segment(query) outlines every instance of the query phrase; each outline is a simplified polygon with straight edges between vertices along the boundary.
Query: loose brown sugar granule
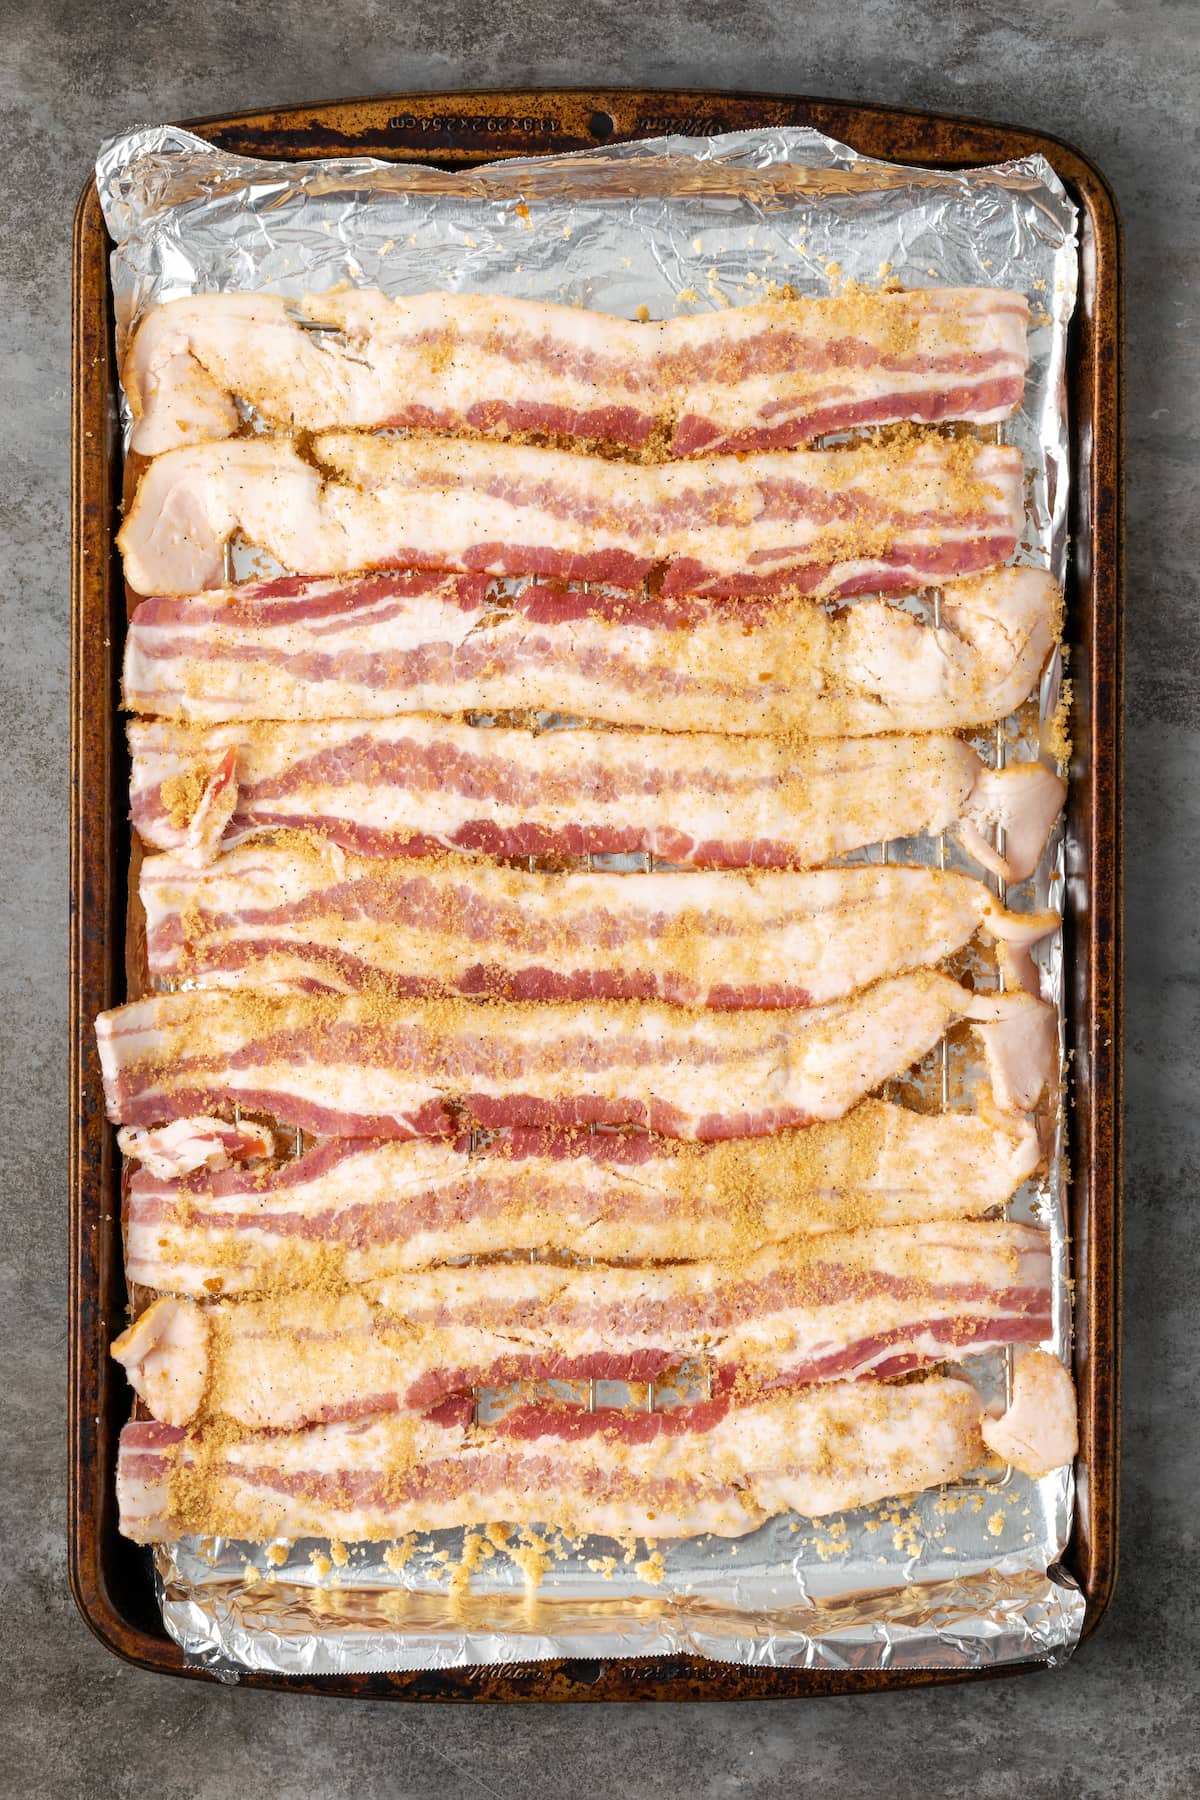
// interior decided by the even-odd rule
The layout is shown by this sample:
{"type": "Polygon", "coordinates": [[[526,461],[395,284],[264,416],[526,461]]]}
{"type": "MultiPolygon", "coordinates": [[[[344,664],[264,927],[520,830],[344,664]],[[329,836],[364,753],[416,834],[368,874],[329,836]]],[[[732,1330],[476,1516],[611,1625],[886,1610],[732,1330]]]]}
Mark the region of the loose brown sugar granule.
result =
{"type": "Polygon", "coordinates": [[[470,1595],[472,1575],[497,1554],[496,1547],[484,1529],[469,1527],[463,1533],[461,1556],[456,1560],[448,1555],[443,1571],[449,1576],[447,1591],[452,1611],[458,1614],[461,1605],[470,1595]]]}
{"type": "Polygon", "coordinates": [[[1073,749],[1073,742],[1070,731],[1070,722],[1073,704],[1073,682],[1068,679],[1062,681],[1056,706],[1045,727],[1044,747],[1062,769],[1069,765],[1073,749]]]}
{"type": "Polygon", "coordinates": [[[848,1535],[848,1527],[843,1519],[835,1519],[823,1528],[819,1528],[808,1541],[822,1562],[827,1562],[837,1557],[849,1555],[853,1547],[848,1535]]]}
{"type": "MultiPolygon", "coordinates": [[[[250,1300],[304,1288],[328,1297],[349,1292],[352,1284],[345,1273],[347,1246],[280,1234],[266,1250],[256,1242],[256,1233],[210,1231],[195,1222],[196,1196],[181,1191],[173,1201],[173,1215],[163,1226],[168,1235],[159,1241],[166,1260],[189,1264],[193,1258],[218,1271],[202,1280],[205,1291],[214,1298],[222,1297],[231,1278],[236,1277],[236,1298],[250,1300]],[[190,1229],[200,1233],[200,1242],[194,1247],[187,1242],[190,1229]]],[[[269,1181],[257,1176],[254,1184],[265,1191],[269,1181]]],[[[264,1231],[272,1230],[269,1214],[261,1220],[264,1231]]]]}
{"type": "MultiPolygon", "coordinates": [[[[338,995],[293,996],[263,989],[246,988],[223,992],[200,992],[175,997],[169,1015],[170,1055],[152,1046],[142,1057],[131,1058],[129,1067],[159,1075],[168,1086],[179,1059],[213,1054],[213,1042],[226,1028],[252,1039],[267,1039],[266,1054],[275,1036],[296,1030],[319,1031],[341,1025],[359,1029],[356,1054],[363,1060],[395,1068],[397,1049],[392,1034],[404,1028],[411,1029],[416,1044],[404,1066],[425,1070],[429,1063],[429,1052],[419,1042],[448,1042],[459,1036],[470,1037],[486,1014],[481,1010],[497,1002],[439,999],[406,1005],[372,989],[348,998],[338,995]]],[[[536,1003],[525,1003],[532,1017],[536,1003]]]]}
{"type": "Polygon", "coordinates": [[[194,892],[179,910],[179,927],[182,939],[178,958],[180,975],[187,977],[194,973],[200,960],[197,953],[197,946],[202,945],[208,933],[208,927],[197,896],[194,892]]]}
{"type": "Polygon", "coordinates": [[[892,1541],[896,1551],[909,1556],[918,1556],[922,1548],[922,1541],[920,1535],[920,1519],[918,1514],[910,1513],[902,1516],[897,1514],[892,1541]]]}
{"type": "Polygon", "coordinates": [[[551,1566],[554,1559],[554,1550],[548,1538],[536,1532],[532,1527],[526,1526],[507,1538],[503,1546],[504,1551],[523,1574],[527,1596],[539,1587],[544,1576],[551,1566]]]}
{"type": "Polygon", "coordinates": [[[506,1551],[512,1535],[511,1528],[501,1523],[493,1522],[486,1527],[486,1536],[496,1551],[506,1551]]]}
{"type": "Polygon", "coordinates": [[[385,1566],[394,1574],[401,1574],[418,1548],[417,1534],[413,1533],[392,1544],[384,1551],[382,1559],[385,1566]]]}

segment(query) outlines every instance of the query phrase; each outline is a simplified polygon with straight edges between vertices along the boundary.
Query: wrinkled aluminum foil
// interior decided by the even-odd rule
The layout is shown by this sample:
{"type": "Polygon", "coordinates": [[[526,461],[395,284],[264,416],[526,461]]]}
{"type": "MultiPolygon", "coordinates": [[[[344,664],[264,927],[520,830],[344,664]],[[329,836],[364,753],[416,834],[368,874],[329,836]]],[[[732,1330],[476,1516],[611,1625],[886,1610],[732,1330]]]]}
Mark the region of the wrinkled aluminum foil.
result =
{"type": "MultiPolygon", "coordinates": [[[[1065,336],[1076,293],[1075,208],[1042,158],[959,172],[907,169],[872,161],[812,130],[782,129],[699,139],[672,137],[555,158],[504,162],[461,173],[360,159],[273,164],[230,156],[174,126],[134,131],[105,145],[96,170],[114,250],[111,264],[119,343],[150,305],[196,291],[269,289],[293,297],[346,284],[402,294],[441,289],[543,298],[633,317],[751,303],[783,286],[819,296],[843,282],[1009,286],[1032,302],[1031,363],[1023,408],[1003,429],[1025,454],[1030,494],[1022,556],[1065,574],[1068,453],[1065,414],[1065,336]]],[[[743,1540],[699,1539],[646,1547],[519,1536],[520,1551],[479,1556],[479,1533],[439,1532],[402,1548],[189,1540],[155,1553],[164,1623],[189,1657],[231,1681],[244,1668],[303,1674],[433,1668],[576,1657],[696,1655],[743,1665],[824,1668],[963,1668],[1068,1657],[1082,1629],[1084,1600],[1060,1565],[1077,1499],[1070,1469],[1038,1481],[993,1468],[952,1487],[818,1521],[782,1516],[743,1540]]],[[[1055,1350],[1070,1353],[1063,1104],[1057,1100],[1043,1119],[1049,1169],[1015,1197],[1011,1214],[1049,1224],[1056,1262],[1055,1350]]],[[[1041,684],[1040,704],[977,741],[991,759],[1037,756],[1058,702],[1061,672],[1057,658],[1041,684]]],[[[978,1074],[962,1034],[892,1091],[936,1101],[947,1083],[959,1105],[978,1074]]],[[[1059,836],[1014,904],[1062,904],[1065,847],[1059,836]]],[[[999,1356],[970,1358],[967,1367],[987,1400],[1003,1401],[1010,1365],[999,1356]]],[[[1061,935],[1038,950],[1043,992],[1064,1014],[1061,935]]],[[[919,839],[885,847],[893,861],[936,862],[940,847],[919,839]]],[[[948,866],[970,867],[951,844],[941,848],[948,866]]]]}

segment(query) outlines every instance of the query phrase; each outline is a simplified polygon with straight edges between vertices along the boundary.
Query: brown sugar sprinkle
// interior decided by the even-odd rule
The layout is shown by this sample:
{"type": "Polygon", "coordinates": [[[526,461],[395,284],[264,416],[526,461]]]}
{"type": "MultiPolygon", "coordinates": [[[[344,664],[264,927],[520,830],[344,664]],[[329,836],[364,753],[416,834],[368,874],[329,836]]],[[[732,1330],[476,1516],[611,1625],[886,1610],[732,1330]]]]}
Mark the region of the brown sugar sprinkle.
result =
{"type": "MultiPolygon", "coordinates": [[[[246,1430],[231,1419],[216,1416],[192,1427],[182,1441],[164,1452],[170,1464],[167,1512],[181,1534],[201,1536],[222,1536],[258,1542],[272,1535],[260,1512],[247,1513],[232,1500],[225,1453],[246,1439],[246,1430]]],[[[413,1422],[401,1418],[393,1421],[389,1437],[388,1465],[382,1483],[384,1505],[393,1502],[397,1507],[404,1497],[412,1470],[417,1466],[413,1422]]],[[[355,1505],[354,1476],[347,1470],[331,1490],[331,1477],[322,1476],[322,1493],[334,1511],[352,1511],[355,1505]]],[[[329,1555],[325,1574],[338,1560],[329,1555]]]]}
{"type": "MultiPolygon", "coordinates": [[[[385,1033],[414,1023],[431,1033],[450,1036],[472,1027],[480,1019],[479,1007],[498,1004],[492,1001],[428,1000],[409,1007],[371,988],[348,998],[336,994],[299,997],[266,989],[242,988],[218,995],[202,992],[178,996],[171,1015],[171,1050],[166,1059],[153,1047],[129,1066],[168,1075],[181,1057],[212,1055],[226,1024],[249,1037],[267,1039],[296,1027],[315,1031],[345,1023],[367,1033],[355,1045],[355,1055],[366,1061],[395,1063],[395,1047],[390,1037],[372,1043],[371,1032],[385,1033]]],[[[409,1061],[423,1063],[419,1053],[409,1061]]]]}
{"type": "MultiPolygon", "coordinates": [[[[329,1339],[345,1331],[364,1332],[376,1341],[401,1350],[415,1342],[413,1326],[365,1289],[340,1294],[308,1288],[210,1309],[209,1384],[197,1416],[197,1427],[210,1424],[222,1435],[228,1430],[222,1377],[231,1360],[224,1347],[229,1344],[244,1351],[246,1330],[263,1339],[279,1338],[287,1350],[287,1365],[305,1391],[318,1391],[329,1339]]],[[[874,1265],[871,1245],[862,1243],[857,1232],[819,1236],[787,1244],[782,1252],[789,1279],[791,1305],[816,1307],[827,1301],[831,1265],[840,1277],[860,1271],[870,1280],[874,1265]]],[[[736,1397],[743,1402],[761,1396],[761,1382],[771,1373],[771,1358],[750,1356],[740,1365],[736,1380],[736,1397]]],[[[922,1272],[923,1249],[919,1244],[897,1254],[896,1267],[916,1295],[938,1289],[922,1272]]],[[[741,1251],[713,1266],[717,1282],[734,1282],[756,1246],[752,1241],[741,1251]]],[[[420,1329],[420,1342],[433,1359],[452,1363],[454,1336],[450,1331],[443,1349],[438,1330],[420,1329]]],[[[1017,1276],[1020,1258],[1016,1247],[990,1243],[990,1249],[1001,1265],[1017,1276]]],[[[622,1418],[615,1412],[601,1435],[619,1442],[622,1418]]],[[[579,1269],[562,1270],[563,1289],[580,1280],[579,1269]]],[[[686,1292],[691,1278],[686,1266],[678,1271],[678,1287],[686,1292]]],[[[478,1292],[480,1270],[465,1285],[478,1292]]],[[[970,1341],[970,1324],[962,1323],[963,1341],[970,1341]]],[[[833,1443],[840,1429],[834,1423],[830,1428],[833,1443]]]]}
{"type": "Polygon", "coordinates": [[[485,1530],[477,1527],[466,1527],[463,1533],[461,1551],[459,1558],[448,1557],[441,1572],[448,1577],[447,1596],[452,1616],[464,1619],[468,1616],[463,1609],[471,1594],[471,1577],[497,1554],[497,1548],[485,1530]]]}
{"type": "Polygon", "coordinates": [[[204,1431],[194,1430],[183,1441],[168,1448],[165,1454],[170,1466],[168,1480],[168,1514],[182,1532],[198,1535],[223,1535],[253,1539],[261,1535],[256,1521],[241,1517],[229,1501],[222,1476],[225,1449],[243,1434],[233,1421],[219,1420],[205,1426],[204,1431]]]}
{"type": "MultiPolygon", "coordinates": [[[[846,459],[848,485],[870,489],[873,513],[879,507],[908,507],[920,498],[920,488],[926,478],[912,469],[904,454],[928,440],[928,434],[916,425],[903,424],[886,428],[869,441],[849,444],[835,451],[839,461],[846,459]]],[[[998,484],[977,473],[981,445],[973,436],[939,439],[942,455],[939,474],[945,505],[956,518],[988,511],[1000,496],[998,484]]],[[[833,563],[880,556],[890,550],[895,537],[895,525],[886,520],[876,524],[851,512],[848,517],[821,530],[812,540],[812,560],[833,563]]],[[[938,527],[929,528],[932,541],[938,541],[938,527]]]]}
{"type": "MultiPolygon", "coordinates": [[[[911,355],[919,346],[923,320],[922,293],[903,290],[891,276],[889,265],[881,265],[881,285],[874,286],[844,277],[837,263],[826,263],[824,273],[837,289],[828,296],[799,295],[791,284],[763,283],[755,299],[756,308],[768,326],[778,319],[802,332],[817,326],[840,338],[868,337],[884,357],[911,355]]],[[[937,313],[938,339],[962,348],[971,345],[971,329],[967,321],[947,312],[937,313]]],[[[725,386],[740,376],[744,351],[732,344],[712,367],[714,383],[725,386]]],[[[799,388],[805,371],[792,366],[788,371],[789,389],[799,388]]],[[[693,288],[676,295],[679,302],[698,304],[700,297],[693,288]]],[[[813,371],[810,381],[817,386],[824,378],[823,372],[813,371]]],[[[710,290],[715,284],[717,269],[706,272],[710,290]]],[[[679,352],[679,361],[686,362],[687,350],[679,352]]]]}
{"type": "Polygon", "coordinates": [[[165,779],[161,787],[161,797],[173,827],[183,830],[189,825],[199,806],[203,796],[206,780],[202,767],[194,761],[182,771],[165,779]]]}
{"type": "Polygon", "coordinates": [[[537,1532],[531,1527],[525,1526],[507,1537],[504,1544],[505,1553],[523,1575],[527,1595],[537,1589],[556,1557],[555,1547],[547,1536],[537,1532]]]}
{"type": "MultiPolygon", "coordinates": [[[[806,311],[815,310],[841,334],[850,337],[869,335],[885,355],[906,355],[918,347],[922,315],[919,303],[914,306],[912,294],[895,286],[873,286],[850,278],[842,279],[837,264],[828,263],[825,273],[837,282],[837,293],[826,299],[789,298],[775,302],[798,315],[802,325],[806,311]]],[[[938,336],[961,346],[970,343],[970,331],[965,321],[947,313],[938,313],[938,336]]],[[[891,273],[886,265],[881,265],[881,277],[891,273]]]]}
{"type": "Polygon", "coordinates": [[[1073,703],[1073,683],[1069,679],[1062,681],[1056,707],[1045,728],[1045,749],[1056,761],[1061,769],[1069,765],[1073,750],[1073,743],[1070,731],[1070,722],[1073,703]]]}
{"type": "Polygon", "coordinates": [[[867,1102],[842,1119],[762,1140],[730,1139],[708,1146],[682,1142],[675,1154],[685,1206],[698,1209],[703,1198],[714,1193],[720,1208],[733,1216],[739,1256],[746,1257],[761,1248],[763,1207],[772,1192],[811,1195],[807,1218],[827,1207],[846,1231],[871,1220],[874,1206],[862,1189],[881,1159],[890,1114],[882,1104],[867,1102]]]}
{"type": "Polygon", "coordinates": [[[642,1581],[652,1585],[662,1585],[666,1572],[664,1560],[661,1552],[655,1551],[634,1565],[635,1573],[642,1581]]]}
{"type": "Polygon", "coordinates": [[[410,1533],[400,1540],[391,1544],[383,1554],[383,1563],[392,1573],[401,1574],[418,1549],[419,1533],[410,1533]]]}

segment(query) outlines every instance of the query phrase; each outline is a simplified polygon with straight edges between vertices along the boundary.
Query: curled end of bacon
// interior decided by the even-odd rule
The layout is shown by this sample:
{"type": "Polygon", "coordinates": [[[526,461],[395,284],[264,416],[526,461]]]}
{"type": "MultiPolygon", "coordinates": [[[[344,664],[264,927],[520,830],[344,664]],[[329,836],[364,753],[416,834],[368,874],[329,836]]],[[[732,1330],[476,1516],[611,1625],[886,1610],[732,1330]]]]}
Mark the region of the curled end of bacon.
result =
{"type": "Polygon", "coordinates": [[[1019,1358],[1014,1369],[1012,1400],[1000,1418],[983,1417],[980,1430],[987,1448],[1026,1475],[1037,1479],[1073,1461],[1078,1448],[1076,1393],[1070,1373],[1055,1355],[1033,1348],[1019,1358]]]}
{"type": "Polygon", "coordinates": [[[1004,1112],[1031,1111],[1051,1083],[1057,1064],[1057,1018],[1054,1008],[1022,991],[975,996],[967,1012],[984,1053],[996,1105],[1004,1112]]]}
{"type": "Polygon", "coordinates": [[[139,594],[199,591],[219,585],[224,575],[224,545],[233,528],[232,521],[223,531],[213,518],[206,493],[190,480],[189,447],[169,450],[155,458],[140,480],[133,503],[117,536],[128,584],[139,594]]]}
{"type": "Polygon", "coordinates": [[[1012,566],[943,585],[942,630],[932,634],[938,642],[944,669],[953,673],[956,688],[975,688],[984,706],[972,710],[979,723],[1006,715],[1020,705],[1034,687],[1060,632],[1063,594],[1049,571],[1026,566],[1012,566]]]}
{"type": "Polygon", "coordinates": [[[214,1117],[185,1117],[164,1126],[149,1128],[125,1127],[118,1132],[118,1145],[125,1156],[140,1163],[155,1178],[168,1181],[202,1169],[214,1172],[227,1168],[236,1162],[248,1162],[271,1156],[275,1150],[273,1134],[264,1126],[246,1123],[234,1124],[214,1117]]]}
{"type": "Polygon", "coordinates": [[[1000,940],[996,943],[997,964],[1004,976],[1006,986],[1011,989],[1020,989],[1036,997],[1040,992],[1040,980],[1037,967],[1032,958],[1028,944],[1019,941],[1015,942],[1000,940]]]}
{"type": "Polygon", "coordinates": [[[199,800],[187,821],[183,840],[176,852],[178,859],[194,869],[210,865],[217,856],[225,830],[236,808],[238,796],[236,747],[229,747],[205,776],[199,800]]]}
{"type": "Polygon", "coordinates": [[[209,1323],[203,1310],[190,1301],[161,1296],[111,1345],[111,1355],[123,1365],[133,1388],[157,1420],[166,1425],[183,1426],[190,1421],[201,1406],[208,1378],[209,1350],[209,1323]]]}
{"type": "Polygon", "coordinates": [[[321,477],[286,440],[264,437],[168,449],[154,459],[145,471],[117,539],[128,584],[139,596],[193,594],[223,584],[225,545],[240,527],[245,494],[256,491],[269,491],[271,518],[311,519],[322,484],[321,477]]]}
{"type": "Polygon", "coordinates": [[[185,296],[151,308],[137,327],[122,364],[121,378],[135,422],[131,441],[133,450],[150,458],[175,448],[232,437],[241,426],[239,411],[225,371],[229,356],[243,354],[249,333],[269,363],[274,343],[294,344],[297,332],[284,300],[268,293],[185,296]]]}
{"type": "Polygon", "coordinates": [[[1017,764],[1002,770],[981,769],[955,833],[964,850],[991,872],[1010,883],[1023,880],[1034,872],[1065,797],[1065,782],[1039,762],[1017,764]],[[1002,856],[985,833],[997,827],[1004,829],[1006,847],[1002,856]]]}
{"type": "Polygon", "coordinates": [[[1035,1173],[1048,1154],[1049,1145],[1042,1142],[1037,1122],[1014,1112],[1002,1110],[986,1086],[981,1085],[974,1098],[974,1114],[997,1134],[997,1142],[1006,1144],[1004,1155],[1005,1182],[1007,1197],[1011,1198],[1021,1184],[1035,1173]]]}
{"type": "Polygon", "coordinates": [[[177,447],[232,436],[240,426],[237,406],[224,384],[210,375],[196,355],[193,341],[198,299],[191,297],[154,308],[139,325],[122,368],[122,381],[135,420],[130,447],[147,458],[177,447]]]}
{"type": "Polygon", "coordinates": [[[1030,954],[1032,947],[1057,929],[1061,922],[1060,915],[1054,910],[1012,912],[993,899],[984,911],[983,928],[995,943],[998,961],[1010,987],[1018,987],[1035,996],[1040,992],[1038,972],[1030,954]]]}

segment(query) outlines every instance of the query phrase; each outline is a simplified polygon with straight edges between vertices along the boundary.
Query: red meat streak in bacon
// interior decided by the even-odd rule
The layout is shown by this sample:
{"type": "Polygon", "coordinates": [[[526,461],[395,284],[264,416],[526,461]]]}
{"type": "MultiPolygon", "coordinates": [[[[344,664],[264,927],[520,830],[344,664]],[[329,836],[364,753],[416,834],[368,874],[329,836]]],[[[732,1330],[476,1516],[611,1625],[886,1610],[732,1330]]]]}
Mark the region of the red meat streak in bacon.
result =
{"type": "MultiPolygon", "coordinates": [[[[932,1337],[951,1359],[969,1352],[973,1344],[1037,1343],[1050,1336],[1053,1328],[1045,1289],[1012,1289],[993,1295],[997,1317],[981,1319],[965,1314],[902,1326],[787,1365],[774,1377],[755,1372],[754,1385],[773,1389],[805,1386],[838,1378],[899,1373],[942,1360],[937,1355],[905,1350],[896,1357],[878,1364],[879,1353],[892,1344],[908,1344],[914,1337],[932,1337]]],[[[387,1403],[425,1411],[449,1396],[476,1387],[500,1387],[523,1380],[653,1382],[680,1365],[677,1348],[631,1352],[603,1351],[585,1355],[514,1353],[484,1365],[429,1372],[387,1403]]],[[[988,1296],[984,1289],[925,1288],[931,1301],[980,1300],[988,1296]]],[[[731,1392],[741,1373],[736,1367],[715,1363],[712,1382],[715,1394],[731,1392]]],[[[899,1294],[918,1285],[878,1277],[877,1290],[899,1294]]],[[[367,1397],[354,1409],[363,1416],[378,1409],[378,1397],[367,1397]]],[[[620,1321],[613,1321],[613,1337],[621,1336],[620,1321]]]]}
{"type": "MultiPolygon", "coordinates": [[[[831,339],[773,323],[773,328],[738,340],[734,349],[728,343],[655,347],[645,358],[624,360],[605,350],[582,350],[548,332],[541,337],[490,327],[485,335],[488,352],[521,368],[570,377],[581,382],[625,387],[633,394],[679,386],[735,387],[750,376],[791,374],[799,366],[808,374],[851,368],[880,368],[895,374],[984,374],[1011,357],[1006,348],[945,352],[887,350],[865,338],[846,335],[831,339]]],[[[433,351],[445,346],[445,332],[428,329],[406,333],[406,344],[433,351]]],[[[990,298],[993,312],[1025,313],[1025,301],[997,290],[990,298]]],[[[658,416],[635,408],[606,407],[604,414],[629,412],[640,432],[644,420],[651,426],[658,416]]],[[[531,402],[504,397],[481,404],[506,411],[531,402]]],[[[472,348],[480,344],[479,333],[458,325],[459,341],[472,348]]],[[[783,397],[762,407],[765,417],[796,404],[783,397]]],[[[902,396],[906,400],[939,399],[948,391],[943,389],[930,396],[915,390],[902,396]]],[[[1016,386],[1018,399],[1024,385],[1019,376],[994,378],[1016,386]]],[[[830,396],[853,391],[831,381],[825,391],[830,396]]],[[[554,408],[560,419],[579,409],[554,408]]],[[[882,396],[877,404],[895,404],[897,396],[882,396]]]]}
{"type": "MultiPolygon", "coordinates": [[[[870,570],[844,578],[827,591],[834,598],[909,588],[914,574],[924,579],[971,573],[1006,561],[1015,547],[1015,535],[990,512],[933,507],[914,512],[892,506],[861,488],[833,496],[800,480],[758,480],[758,519],[786,523],[800,515],[819,530],[851,523],[869,530],[888,529],[896,538],[891,549],[869,555],[870,570]],[[913,533],[951,533],[943,541],[919,542],[913,533]]],[[[459,568],[512,575],[532,575],[637,588],[655,568],[655,557],[615,547],[584,553],[546,545],[483,541],[450,553],[431,546],[407,545],[391,553],[383,567],[459,568]]],[[[700,560],[681,555],[667,562],[660,589],[666,596],[707,594],[737,599],[821,588],[838,564],[797,545],[791,563],[787,543],[748,551],[748,568],[737,575],[708,569],[700,560]],[[756,575],[752,567],[770,562],[771,570],[756,575]]],[[[591,501],[585,490],[556,487],[550,479],[535,483],[498,471],[476,483],[482,493],[517,507],[537,508],[556,521],[569,521],[586,531],[606,523],[607,505],[591,501]]],[[[663,498],[652,507],[629,502],[629,528],[648,539],[665,533],[701,530],[736,511],[736,490],[715,480],[707,490],[663,498]]],[[[442,478],[446,489],[466,488],[466,478],[442,478]]]]}
{"type": "MultiPolygon", "coordinates": [[[[513,594],[496,588],[494,579],[482,574],[449,576],[435,569],[402,573],[384,572],[323,582],[299,575],[278,576],[237,589],[185,596],[152,596],[139,601],[137,619],[150,627],[185,626],[205,616],[243,626],[307,624],[319,629],[320,620],[341,621],[349,611],[371,607],[374,620],[387,620],[404,611],[403,600],[434,592],[469,615],[490,604],[499,609],[521,613],[535,623],[562,624],[586,618],[665,631],[688,630],[716,613],[729,612],[717,601],[679,595],[668,604],[661,595],[645,592],[575,587],[553,583],[531,583],[513,594]],[[379,601],[395,598],[395,607],[377,611],[379,601]]],[[[765,605],[738,606],[736,616],[739,626],[754,625],[771,609],[765,605]]],[[[177,651],[155,647],[145,653],[167,656],[177,651]]]]}
{"type": "MultiPolygon", "coordinates": [[[[558,405],[516,399],[481,402],[468,407],[461,420],[469,429],[487,433],[540,433],[548,436],[577,437],[637,447],[644,445],[655,431],[656,419],[633,408],[612,405],[586,409],[573,409],[558,405]]],[[[456,414],[415,403],[398,409],[384,421],[384,425],[443,434],[460,429],[456,414]]]]}
{"type": "MultiPolygon", "coordinates": [[[[1024,377],[1012,374],[946,389],[907,392],[900,407],[895,396],[850,402],[830,400],[829,404],[799,411],[785,398],[761,408],[763,419],[785,412],[789,415],[774,425],[765,424],[728,431],[693,413],[682,415],[673,433],[672,450],[676,456],[687,457],[720,447],[722,452],[751,452],[788,448],[800,441],[855,428],[864,428],[894,421],[901,409],[909,418],[925,423],[937,423],[978,413],[1017,407],[1024,392],[1024,377]]],[[[1001,360],[1002,352],[979,361],[1001,360]]]]}

